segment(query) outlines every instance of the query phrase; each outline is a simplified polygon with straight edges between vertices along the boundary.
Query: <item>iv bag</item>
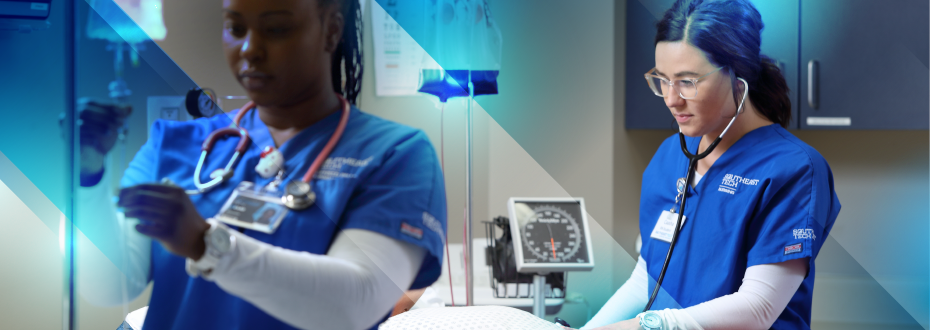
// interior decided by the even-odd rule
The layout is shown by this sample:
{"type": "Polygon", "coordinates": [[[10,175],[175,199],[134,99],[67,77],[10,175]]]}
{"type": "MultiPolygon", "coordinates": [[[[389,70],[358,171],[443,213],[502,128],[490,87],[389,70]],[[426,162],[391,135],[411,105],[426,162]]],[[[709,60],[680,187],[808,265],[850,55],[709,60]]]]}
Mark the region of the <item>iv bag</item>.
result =
{"type": "Polygon", "coordinates": [[[90,39],[101,39],[113,42],[125,42],[131,44],[137,44],[150,40],[164,40],[167,31],[163,21],[162,10],[162,0],[86,0],[96,14],[90,13],[88,21],[87,34],[90,39]]]}
{"type": "Polygon", "coordinates": [[[422,62],[419,91],[437,96],[442,103],[453,97],[462,97],[492,94],[498,94],[497,79],[500,70],[501,48],[501,34],[491,15],[486,0],[426,0],[423,25],[418,41],[427,53],[422,62]]]}

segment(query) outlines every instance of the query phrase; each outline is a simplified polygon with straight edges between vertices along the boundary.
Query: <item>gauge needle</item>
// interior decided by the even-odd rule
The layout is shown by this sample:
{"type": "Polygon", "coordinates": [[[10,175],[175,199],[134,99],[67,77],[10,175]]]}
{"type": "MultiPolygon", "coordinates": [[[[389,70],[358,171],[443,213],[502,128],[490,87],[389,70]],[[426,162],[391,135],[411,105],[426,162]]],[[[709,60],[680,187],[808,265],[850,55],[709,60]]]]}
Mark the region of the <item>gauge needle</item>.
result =
{"type": "Polygon", "coordinates": [[[554,245],[554,240],[551,228],[552,227],[548,225],[550,224],[547,224],[547,228],[550,234],[550,239],[551,247],[553,255],[553,259],[555,259],[557,258],[554,245]]]}
{"type": "Polygon", "coordinates": [[[556,253],[554,245],[554,239],[552,238],[550,238],[551,245],[553,257],[554,259],[557,258],[556,255],[556,253]]]}

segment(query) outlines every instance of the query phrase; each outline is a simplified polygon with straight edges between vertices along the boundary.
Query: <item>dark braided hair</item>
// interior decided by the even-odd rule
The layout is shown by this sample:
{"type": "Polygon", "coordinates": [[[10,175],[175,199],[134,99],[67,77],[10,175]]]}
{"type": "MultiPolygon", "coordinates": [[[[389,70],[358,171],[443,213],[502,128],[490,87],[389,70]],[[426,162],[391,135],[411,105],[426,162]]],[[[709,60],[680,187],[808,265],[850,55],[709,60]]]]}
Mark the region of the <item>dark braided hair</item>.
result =
{"type": "MultiPolygon", "coordinates": [[[[785,127],[789,124],[791,116],[791,105],[787,84],[779,68],[767,57],[760,54],[761,40],[761,31],[764,26],[760,14],[748,0],[677,0],[658,23],[655,44],[664,41],[685,41],[703,51],[711,62],[718,66],[725,66],[737,77],[745,79],[749,85],[749,94],[751,103],[760,113],[771,121],[785,127]]],[[[732,79],[734,91],[741,90],[736,88],[736,79],[732,79]]],[[[738,98],[734,92],[734,101],[738,104],[738,98]]]]}
{"type": "Polygon", "coordinates": [[[362,11],[358,0],[319,0],[320,7],[335,5],[339,6],[345,20],[341,40],[333,54],[331,75],[335,92],[341,94],[352,104],[356,104],[362,85],[363,70],[362,35],[362,11]],[[343,76],[345,80],[343,87],[343,76]]]}

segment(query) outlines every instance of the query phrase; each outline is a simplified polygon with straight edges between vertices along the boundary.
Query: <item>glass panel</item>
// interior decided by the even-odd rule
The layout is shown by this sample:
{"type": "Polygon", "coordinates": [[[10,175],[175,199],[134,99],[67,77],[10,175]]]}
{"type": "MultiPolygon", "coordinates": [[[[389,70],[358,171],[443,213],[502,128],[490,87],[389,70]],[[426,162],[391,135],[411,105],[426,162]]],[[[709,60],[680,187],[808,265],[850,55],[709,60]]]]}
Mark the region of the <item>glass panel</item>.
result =
{"type": "Polygon", "coordinates": [[[14,1],[0,9],[0,29],[0,93],[3,97],[2,119],[0,123],[0,251],[0,297],[0,329],[62,329],[66,326],[68,263],[65,241],[68,226],[65,216],[68,204],[68,142],[59,125],[59,117],[70,105],[68,99],[70,83],[67,77],[70,69],[66,60],[70,31],[67,6],[59,2],[49,7],[46,1],[38,0],[23,7],[14,1]],[[18,14],[30,14],[28,18],[11,18],[18,14]]]}
{"type": "Polygon", "coordinates": [[[161,17],[160,0],[133,1],[83,0],[77,2],[75,28],[78,32],[75,55],[76,77],[75,96],[79,122],[75,127],[74,139],[79,142],[73,173],[78,182],[74,194],[75,207],[74,236],[74,329],[118,329],[129,313],[148,305],[152,287],[144,270],[149,261],[147,249],[135,256],[136,247],[147,248],[152,242],[137,240],[141,235],[116,212],[115,204],[123,174],[129,163],[147,140],[149,127],[155,118],[172,118],[178,120],[187,118],[183,104],[187,91],[196,86],[148,36],[164,38],[165,30],[161,17]],[[147,11],[141,7],[157,8],[157,12],[147,11]]]}

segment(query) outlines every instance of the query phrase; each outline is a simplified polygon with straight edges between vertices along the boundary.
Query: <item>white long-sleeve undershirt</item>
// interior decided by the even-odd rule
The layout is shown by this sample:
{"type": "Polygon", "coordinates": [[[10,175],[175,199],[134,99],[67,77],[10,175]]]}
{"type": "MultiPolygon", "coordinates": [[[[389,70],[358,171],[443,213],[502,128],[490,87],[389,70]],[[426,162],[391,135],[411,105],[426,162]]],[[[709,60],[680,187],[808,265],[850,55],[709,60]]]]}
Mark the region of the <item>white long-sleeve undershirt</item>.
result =
{"type": "Polygon", "coordinates": [[[232,230],[237,240],[235,248],[225,255],[207,278],[229,293],[240,297],[282,321],[300,328],[327,329],[367,329],[387,315],[396,301],[410,286],[422,263],[426,250],[413,244],[402,242],[375,232],[357,229],[347,229],[338,234],[326,256],[278,248],[232,230]]]}
{"type": "MultiPolygon", "coordinates": [[[[223,256],[208,278],[226,291],[243,299],[284,322],[300,328],[353,329],[367,329],[389,313],[393,305],[414,280],[426,254],[426,249],[366,230],[350,229],[339,233],[325,256],[279,248],[253,239],[234,230],[230,231],[238,239],[235,248],[223,256]]],[[[136,232],[116,210],[105,178],[94,187],[80,188],[76,197],[79,221],[104,221],[107,225],[94,227],[107,233],[95,233],[95,242],[83,236],[78,238],[78,243],[88,247],[95,245],[102,239],[112,239],[121,247],[118,252],[109,254],[110,260],[116,267],[105,265],[108,260],[99,253],[78,253],[75,259],[78,290],[85,299],[96,305],[118,305],[132,300],[144,290],[150,277],[150,239],[136,232]],[[127,286],[121,286],[121,279],[126,279],[127,286]]]]}
{"type": "MultiPolygon", "coordinates": [[[[809,262],[804,258],[773,264],[756,265],[747,268],[741,285],[737,292],[724,296],[684,309],[668,309],[657,311],[664,319],[664,329],[671,330],[689,329],[716,330],[743,329],[768,329],[782,312],[807,275],[809,262]]],[[[582,329],[592,329],[633,318],[645,307],[648,299],[648,276],[646,263],[641,256],[631,276],[617,291],[600,310],[582,329]]]]}

